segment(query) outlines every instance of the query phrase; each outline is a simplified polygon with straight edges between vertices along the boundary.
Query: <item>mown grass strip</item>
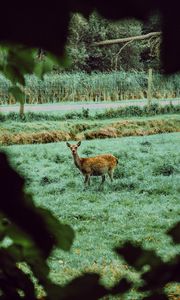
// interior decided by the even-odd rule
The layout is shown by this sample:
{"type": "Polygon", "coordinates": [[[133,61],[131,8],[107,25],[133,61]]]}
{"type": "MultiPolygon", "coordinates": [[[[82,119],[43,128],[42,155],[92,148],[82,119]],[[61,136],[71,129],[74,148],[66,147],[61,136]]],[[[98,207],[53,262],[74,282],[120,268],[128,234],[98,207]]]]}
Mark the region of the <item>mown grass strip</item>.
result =
{"type": "MultiPolygon", "coordinates": [[[[168,118],[152,119],[148,119],[126,120],[107,122],[102,122],[91,124],[81,122],[80,124],[67,124],[67,127],[62,130],[50,130],[47,126],[46,130],[29,131],[29,127],[24,126],[24,131],[20,131],[12,133],[11,128],[1,130],[0,137],[0,145],[26,144],[30,144],[49,143],[61,141],[74,140],[87,140],[101,138],[114,138],[128,136],[142,136],[156,134],[161,133],[180,132],[180,119],[177,117],[166,117],[168,118]]],[[[52,125],[55,127],[55,124],[52,125]]]]}

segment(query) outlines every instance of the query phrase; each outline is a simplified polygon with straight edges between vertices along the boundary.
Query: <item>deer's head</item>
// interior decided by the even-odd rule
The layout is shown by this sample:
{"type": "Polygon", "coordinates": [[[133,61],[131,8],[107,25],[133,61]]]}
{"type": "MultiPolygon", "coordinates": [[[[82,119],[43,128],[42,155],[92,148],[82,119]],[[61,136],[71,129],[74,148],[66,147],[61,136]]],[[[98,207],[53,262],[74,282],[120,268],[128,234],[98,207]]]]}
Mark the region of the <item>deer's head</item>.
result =
{"type": "Polygon", "coordinates": [[[77,152],[78,147],[81,145],[81,141],[80,141],[76,144],[71,144],[68,142],[66,142],[66,144],[70,149],[72,153],[72,154],[76,154],[77,152]]]}

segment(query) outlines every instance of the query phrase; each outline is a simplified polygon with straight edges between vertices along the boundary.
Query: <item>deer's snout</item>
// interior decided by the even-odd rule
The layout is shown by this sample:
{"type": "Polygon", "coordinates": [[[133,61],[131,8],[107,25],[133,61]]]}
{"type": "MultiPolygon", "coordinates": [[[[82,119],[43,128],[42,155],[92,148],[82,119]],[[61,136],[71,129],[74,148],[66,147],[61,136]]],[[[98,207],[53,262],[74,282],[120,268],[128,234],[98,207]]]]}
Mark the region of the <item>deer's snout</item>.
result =
{"type": "Polygon", "coordinates": [[[77,151],[77,149],[76,148],[72,148],[71,150],[74,155],[77,151]]]}

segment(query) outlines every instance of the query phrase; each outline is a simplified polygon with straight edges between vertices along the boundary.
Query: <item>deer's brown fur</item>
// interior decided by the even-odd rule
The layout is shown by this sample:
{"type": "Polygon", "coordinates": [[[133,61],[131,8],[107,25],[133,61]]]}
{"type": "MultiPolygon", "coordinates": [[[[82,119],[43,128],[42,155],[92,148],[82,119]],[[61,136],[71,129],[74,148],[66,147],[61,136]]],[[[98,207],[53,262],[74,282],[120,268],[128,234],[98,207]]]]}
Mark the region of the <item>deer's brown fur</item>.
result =
{"type": "Polygon", "coordinates": [[[89,157],[85,158],[79,157],[78,153],[77,152],[78,148],[81,144],[81,141],[76,144],[71,144],[67,142],[67,145],[71,150],[76,167],[80,170],[85,177],[85,179],[84,183],[90,185],[90,177],[93,176],[101,176],[102,180],[101,185],[104,183],[105,179],[105,174],[108,174],[111,180],[112,182],[113,180],[113,174],[114,170],[118,163],[118,159],[114,156],[111,154],[106,154],[100,155],[93,157],[89,157]]]}

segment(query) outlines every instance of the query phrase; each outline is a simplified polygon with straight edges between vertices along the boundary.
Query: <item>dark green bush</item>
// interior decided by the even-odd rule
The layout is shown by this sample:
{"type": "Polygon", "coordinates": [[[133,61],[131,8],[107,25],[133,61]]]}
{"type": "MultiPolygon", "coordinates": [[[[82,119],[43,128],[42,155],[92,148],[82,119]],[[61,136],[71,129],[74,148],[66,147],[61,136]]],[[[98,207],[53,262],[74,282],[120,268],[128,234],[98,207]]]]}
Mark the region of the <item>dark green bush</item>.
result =
{"type": "Polygon", "coordinates": [[[52,183],[52,181],[49,177],[45,176],[41,178],[40,184],[43,185],[47,185],[51,183],[52,183]]]}
{"type": "Polygon", "coordinates": [[[173,165],[167,162],[163,162],[165,163],[155,166],[155,167],[153,171],[154,176],[155,175],[158,175],[169,176],[176,172],[176,167],[173,165]]]}
{"type": "Polygon", "coordinates": [[[82,108],[82,114],[83,118],[88,118],[89,116],[89,109],[87,108],[88,109],[82,108]]]}
{"type": "Polygon", "coordinates": [[[6,116],[4,114],[0,113],[0,121],[2,122],[6,121],[6,116]]]}
{"type": "Polygon", "coordinates": [[[113,109],[114,108],[108,109],[102,112],[96,112],[93,116],[88,109],[84,109],[81,111],[72,111],[65,114],[64,115],[56,113],[31,112],[26,112],[23,117],[20,117],[19,113],[15,112],[11,112],[6,115],[1,113],[0,116],[0,121],[5,122],[3,121],[9,120],[25,122],[42,121],[61,121],[75,119],[86,119],[93,120],[104,119],[108,119],[121,117],[140,116],[138,117],[145,116],[151,116],[161,114],[175,114],[180,113],[180,105],[171,105],[173,104],[161,106],[157,104],[152,104],[149,106],[130,106],[113,109]]]}

